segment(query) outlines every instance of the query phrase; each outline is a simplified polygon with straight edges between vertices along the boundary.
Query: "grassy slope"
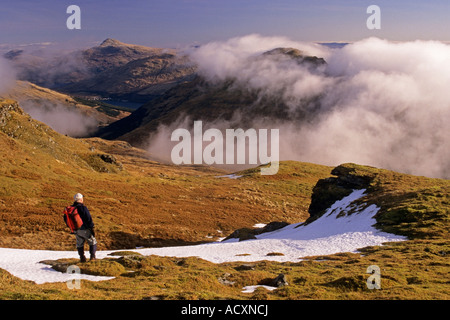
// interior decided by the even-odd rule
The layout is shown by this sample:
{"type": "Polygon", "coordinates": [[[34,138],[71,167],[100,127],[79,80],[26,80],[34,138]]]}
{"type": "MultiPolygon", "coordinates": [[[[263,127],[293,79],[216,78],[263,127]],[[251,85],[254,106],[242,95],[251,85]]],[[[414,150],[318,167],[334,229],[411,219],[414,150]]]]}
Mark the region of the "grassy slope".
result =
{"type": "Polygon", "coordinates": [[[316,180],[328,176],[331,168],[312,164],[288,163],[282,164],[279,175],[273,178],[261,179],[258,174],[239,179],[217,178],[223,171],[200,166],[184,167],[165,165],[147,160],[144,152],[125,143],[91,139],[77,140],[57,134],[46,126],[31,119],[19,109],[7,113],[8,118],[4,126],[0,126],[0,142],[2,149],[0,156],[0,200],[1,234],[0,245],[6,247],[41,249],[73,249],[73,240],[61,218],[63,207],[71,203],[72,197],[77,191],[83,193],[96,225],[101,249],[123,248],[200,242],[227,235],[237,228],[250,227],[255,223],[285,220],[290,223],[306,220],[309,199],[316,180]],[[105,152],[114,153],[117,165],[103,162],[99,156],[105,152]]]}
{"type": "MultiPolygon", "coordinates": [[[[222,236],[236,228],[251,227],[254,223],[281,220],[296,222],[305,220],[313,187],[318,180],[330,176],[331,168],[295,162],[282,163],[279,174],[274,176],[260,176],[257,169],[244,171],[241,179],[217,179],[220,171],[203,167],[174,167],[147,161],[142,151],[123,143],[97,139],[77,140],[58,135],[42,124],[33,121],[19,111],[13,111],[10,118],[3,122],[0,113],[0,207],[1,231],[0,247],[73,249],[73,240],[62,223],[61,208],[68,203],[75,192],[84,192],[97,226],[100,249],[132,247],[138,245],[162,245],[203,241],[207,235],[222,236]],[[97,155],[106,152],[113,154],[123,166],[103,163],[97,155]]],[[[98,261],[82,264],[83,272],[118,276],[114,280],[99,282],[83,281],[81,290],[69,290],[65,283],[37,285],[14,277],[0,269],[1,299],[145,299],[151,297],[165,299],[448,299],[450,295],[448,252],[450,248],[448,241],[449,181],[400,174],[384,170],[348,164],[339,169],[356,176],[370,176],[369,194],[364,200],[367,204],[375,202],[381,206],[378,222],[380,228],[409,236],[411,240],[386,246],[363,248],[361,254],[346,253],[306,259],[298,263],[279,263],[263,261],[254,264],[254,270],[238,271],[239,263],[213,264],[197,258],[146,257],[139,260],[98,261]],[[263,284],[280,273],[286,274],[289,286],[271,292],[261,289],[252,294],[241,293],[241,288],[246,285],[263,284]],[[366,289],[367,267],[376,264],[381,268],[381,290],[366,289]],[[230,286],[220,283],[218,279],[224,277],[235,283],[230,286]]]]}
{"type": "Polygon", "coordinates": [[[366,194],[360,201],[361,205],[376,204],[380,209],[376,216],[377,222],[376,226],[383,231],[403,235],[411,238],[434,239],[449,239],[449,230],[450,218],[449,214],[450,192],[450,180],[436,179],[399,173],[392,171],[349,163],[338,166],[331,171],[332,177],[325,179],[319,180],[314,188],[312,201],[309,210],[311,217],[308,222],[313,220],[319,216],[335,201],[350,193],[352,189],[359,189],[363,188],[367,190],[366,194]]]}
{"type": "MultiPolygon", "coordinates": [[[[12,276],[7,272],[0,269],[0,299],[167,299],[260,299],[271,300],[300,299],[448,299],[450,294],[448,276],[449,265],[447,257],[450,247],[447,241],[415,240],[379,247],[369,247],[362,250],[363,254],[345,253],[309,258],[297,263],[279,263],[264,261],[253,263],[253,269],[240,271],[240,262],[215,264],[196,258],[179,258],[148,256],[141,259],[104,260],[79,264],[83,273],[117,276],[113,280],[98,282],[82,281],[80,290],[71,290],[63,283],[36,285],[29,281],[24,281],[12,276]],[[270,292],[261,288],[250,294],[240,292],[245,285],[266,284],[268,279],[272,279],[281,273],[285,273],[289,285],[270,292]],[[381,290],[370,290],[365,286],[369,275],[365,271],[369,265],[378,265],[381,270],[381,290]],[[231,285],[221,284],[220,277],[235,283],[231,285]]],[[[65,264],[75,264],[77,260],[68,260],[65,264]]]]}
{"type": "Polygon", "coordinates": [[[97,120],[100,125],[106,125],[125,117],[133,111],[128,109],[105,104],[101,102],[94,102],[78,98],[72,98],[72,97],[50,89],[42,87],[26,81],[16,81],[16,85],[6,94],[3,95],[3,98],[12,99],[17,101],[21,104],[25,103],[32,104],[39,107],[44,110],[49,107],[59,106],[71,111],[80,113],[97,120]]]}

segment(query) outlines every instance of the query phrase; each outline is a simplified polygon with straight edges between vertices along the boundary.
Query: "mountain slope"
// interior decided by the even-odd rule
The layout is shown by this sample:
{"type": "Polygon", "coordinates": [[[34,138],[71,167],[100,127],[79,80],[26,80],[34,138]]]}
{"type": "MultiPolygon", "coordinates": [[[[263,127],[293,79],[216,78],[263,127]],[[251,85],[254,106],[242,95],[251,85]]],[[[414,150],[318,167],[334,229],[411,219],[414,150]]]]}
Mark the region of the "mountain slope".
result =
{"type": "Polygon", "coordinates": [[[353,164],[345,164],[334,168],[299,162],[281,162],[278,175],[260,176],[260,167],[237,172],[238,179],[227,178],[222,171],[201,166],[169,166],[147,160],[146,151],[131,147],[128,143],[98,139],[75,139],[58,134],[47,126],[32,119],[13,100],[0,100],[0,227],[1,267],[12,271],[0,270],[1,299],[249,299],[448,299],[450,293],[448,281],[449,181],[402,174],[387,170],[353,164]],[[101,260],[80,264],[76,258],[73,239],[62,222],[62,208],[70,202],[75,192],[83,192],[94,219],[101,260]],[[273,232],[259,235],[257,240],[183,247],[168,247],[216,240],[237,228],[251,229],[256,223],[267,223],[273,221],[285,221],[291,224],[273,232]],[[67,265],[79,265],[84,277],[91,279],[90,275],[115,278],[99,282],[82,281],[82,289],[74,293],[65,283],[67,265]],[[409,240],[392,242],[382,246],[377,242],[361,242],[363,233],[381,231],[407,236],[409,240]],[[229,262],[216,264],[191,256],[208,253],[200,248],[211,248],[226,244],[227,251],[214,250],[213,254],[228,254],[229,262]],[[246,286],[267,285],[281,272],[288,280],[288,285],[269,292],[261,288],[250,294],[242,291],[246,286]],[[381,290],[367,289],[367,267],[378,265],[381,271],[381,290]],[[343,241],[348,244],[353,237],[343,231],[352,231],[355,241],[352,246],[342,246],[340,251],[359,250],[329,254],[343,241]],[[61,283],[36,284],[17,278],[31,275],[30,280],[43,281],[57,277],[61,283]],[[261,241],[273,241],[279,244],[274,247],[264,246],[258,258],[254,250],[261,241]],[[271,260],[289,260],[297,254],[304,256],[301,261],[279,263],[271,260]],[[5,248],[64,250],[70,251],[17,251],[5,248]],[[376,218],[375,227],[382,230],[374,231],[368,218],[376,218]],[[251,260],[252,254],[258,260],[248,264],[234,261],[251,260]],[[319,242],[326,251],[313,251],[319,242]],[[147,248],[136,252],[136,246],[167,248],[147,248]],[[161,257],[153,254],[171,255],[175,253],[176,257],[161,257]],[[287,245],[299,243],[304,240],[303,247],[287,245]],[[120,252],[102,251],[106,249],[122,249],[120,252]],[[380,209],[371,217],[374,206],[380,209]],[[358,244],[371,246],[357,249],[358,244]],[[120,257],[110,259],[108,253],[120,257]],[[227,249],[240,248],[239,252],[227,249]]]}
{"type": "MultiPolygon", "coordinates": [[[[18,101],[20,105],[27,113],[31,114],[34,118],[46,123],[51,126],[60,133],[72,135],[71,132],[65,132],[61,123],[68,121],[79,121],[93,124],[91,130],[95,130],[95,126],[104,126],[120,119],[130,114],[129,111],[122,110],[113,106],[106,108],[102,106],[88,105],[84,104],[68,95],[24,81],[16,81],[16,85],[1,96],[4,98],[18,101]],[[56,116],[61,113],[60,117],[56,116]]],[[[85,136],[89,133],[86,129],[85,136]]]]}
{"type": "Polygon", "coordinates": [[[319,181],[314,188],[309,212],[311,216],[307,223],[321,216],[326,208],[332,203],[349,194],[354,189],[367,188],[368,194],[362,199],[362,203],[367,206],[375,203],[380,209],[376,216],[376,227],[384,231],[414,238],[431,238],[448,239],[450,235],[450,180],[438,179],[402,174],[392,171],[352,164],[346,164],[334,168],[331,172],[333,176],[319,181]]]}
{"type": "MultiPolygon", "coordinates": [[[[295,121],[299,123],[309,121],[320,111],[315,97],[301,101],[296,110],[292,110],[280,95],[262,92],[261,90],[252,89],[231,78],[226,81],[210,82],[197,75],[192,81],[182,83],[168,91],[163,95],[148,102],[129,116],[102,129],[96,134],[100,137],[107,139],[118,139],[127,141],[138,146],[145,146],[150,136],[155,133],[160,125],[175,126],[182,124],[186,120],[201,120],[219,125],[225,123],[229,127],[235,127],[249,128],[258,124],[266,126],[284,120],[295,121]]],[[[277,48],[263,53],[259,56],[255,57],[255,61],[267,59],[278,61],[298,64],[306,68],[317,69],[327,63],[323,59],[306,55],[302,52],[293,48],[277,48]]]]}
{"type": "Polygon", "coordinates": [[[135,102],[145,102],[154,97],[159,95],[180,82],[190,79],[195,69],[190,65],[186,63],[186,58],[178,55],[175,50],[148,47],[123,43],[114,39],[107,39],[99,45],[85,50],[81,50],[61,55],[50,56],[20,52],[4,55],[11,60],[19,71],[18,78],[49,88],[72,95],[83,97],[96,97],[111,98],[119,100],[131,100],[135,102]]]}
{"type": "Polygon", "coordinates": [[[4,247],[52,249],[73,249],[73,242],[61,217],[62,208],[71,203],[73,194],[80,192],[86,196],[86,200],[96,223],[100,241],[99,248],[133,248],[137,246],[155,246],[201,242],[221,237],[237,228],[248,227],[256,223],[284,220],[290,223],[306,219],[309,200],[314,185],[318,179],[326,177],[331,168],[314,164],[288,163],[281,164],[279,176],[262,180],[257,177],[242,179],[217,178],[227,173],[222,170],[200,166],[177,166],[165,165],[148,160],[149,155],[145,151],[134,148],[124,142],[95,139],[74,139],[57,133],[47,126],[32,119],[13,100],[1,102],[0,121],[0,142],[2,148],[0,154],[0,216],[2,220],[0,245],[4,247]],[[62,240],[55,243],[55,237],[62,240]],[[302,177],[296,176],[303,171],[302,177]]]}
{"type": "MultiPolygon", "coordinates": [[[[321,181],[338,182],[340,188],[358,188],[331,205],[322,216],[309,223],[296,223],[275,231],[259,235],[256,240],[241,241],[229,240],[224,242],[190,246],[138,249],[123,251],[98,251],[99,261],[78,264],[75,251],[49,251],[0,249],[0,266],[11,273],[0,270],[0,281],[3,289],[0,296],[5,299],[16,297],[74,298],[65,283],[71,276],[65,271],[69,265],[77,264],[82,271],[83,287],[75,296],[91,299],[246,299],[358,299],[448,299],[450,292],[447,278],[449,245],[442,233],[436,234],[431,239],[407,239],[375,230],[372,225],[381,210],[376,206],[384,203],[369,204],[374,194],[380,195],[381,190],[396,189],[399,193],[421,188],[434,183],[439,190],[437,195],[442,197],[441,210],[448,212],[448,181],[401,175],[390,171],[351,164],[345,164],[334,169],[334,176],[321,181]],[[372,268],[378,268],[380,277],[377,290],[369,288],[372,268]],[[287,280],[282,287],[273,283],[277,274],[287,280]],[[248,289],[263,286],[271,291],[259,288],[254,291],[248,289]],[[358,190],[364,183],[368,188],[358,190]],[[33,280],[40,285],[31,285],[33,280]]],[[[243,179],[257,178],[265,181],[267,177],[258,176],[255,169],[241,172],[243,179]]],[[[305,175],[299,168],[305,168],[305,164],[294,163],[297,167],[295,173],[305,175]]],[[[430,198],[422,198],[423,204],[429,203],[430,198]]],[[[283,176],[288,173],[287,167],[283,166],[283,176]]],[[[431,213],[431,220],[440,218],[431,213]]],[[[448,218],[443,227],[448,230],[448,218]]],[[[316,189],[314,193],[326,191],[316,189]]],[[[417,226],[410,225],[411,230],[417,226]]]]}
{"type": "Polygon", "coordinates": [[[90,95],[95,94],[116,99],[124,99],[142,102],[146,102],[154,96],[158,96],[180,82],[189,80],[195,69],[189,65],[186,57],[178,56],[175,50],[152,48],[122,43],[112,39],[107,39],[99,46],[86,50],[82,53],[83,59],[93,74],[93,76],[75,83],[66,85],[59,89],[72,94],[82,95],[86,94],[90,95]]]}

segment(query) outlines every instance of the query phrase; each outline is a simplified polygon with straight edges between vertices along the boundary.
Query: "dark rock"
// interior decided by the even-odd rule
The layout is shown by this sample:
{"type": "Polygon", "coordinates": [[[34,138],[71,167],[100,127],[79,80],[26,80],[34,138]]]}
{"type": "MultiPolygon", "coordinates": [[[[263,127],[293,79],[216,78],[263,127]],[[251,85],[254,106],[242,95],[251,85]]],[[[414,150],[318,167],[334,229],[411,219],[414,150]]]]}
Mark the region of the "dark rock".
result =
{"type": "Polygon", "coordinates": [[[358,173],[357,167],[352,164],[344,164],[332,169],[331,174],[337,176],[319,180],[313,189],[313,193],[311,197],[311,202],[308,211],[310,213],[310,217],[305,223],[309,223],[319,217],[335,202],[349,195],[353,190],[358,189],[368,188],[374,178],[374,175],[358,173]]]}
{"type": "Polygon", "coordinates": [[[114,156],[107,154],[101,154],[100,157],[103,161],[107,163],[116,164],[117,162],[116,158],[114,156]]]}
{"type": "Polygon", "coordinates": [[[256,239],[257,239],[255,235],[251,233],[247,233],[245,234],[244,234],[239,237],[239,241],[251,240],[256,239]]]}
{"type": "Polygon", "coordinates": [[[228,273],[226,273],[224,274],[220,277],[218,279],[219,283],[223,284],[224,285],[231,286],[235,284],[235,282],[233,281],[228,280],[228,276],[229,277],[232,275],[228,273]]]}
{"type": "Polygon", "coordinates": [[[411,277],[408,277],[407,279],[407,283],[408,285],[413,284],[421,284],[422,282],[419,277],[415,276],[411,277]]]}
{"type": "Polygon", "coordinates": [[[277,230],[289,225],[289,223],[285,222],[274,221],[261,228],[249,229],[251,228],[244,228],[238,229],[236,230],[223,240],[226,240],[234,238],[238,238],[239,240],[240,241],[252,239],[257,239],[256,236],[257,235],[267,232],[269,232],[277,230]]]}
{"type": "Polygon", "coordinates": [[[224,240],[224,241],[229,239],[236,238],[240,241],[252,239],[256,239],[256,237],[253,229],[246,228],[242,228],[236,230],[227,237],[224,240]]]}
{"type": "Polygon", "coordinates": [[[337,178],[328,178],[319,180],[313,189],[313,192],[311,198],[311,202],[308,211],[310,213],[310,217],[307,222],[311,221],[322,215],[332,204],[348,195],[352,192],[352,188],[347,188],[339,185],[337,178]]]}
{"type": "Polygon", "coordinates": [[[267,232],[271,232],[282,228],[290,224],[286,222],[273,221],[275,222],[271,222],[262,228],[261,232],[259,234],[267,232]]]}
{"type": "Polygon", "coordinates": [[[76,264],[77,261],[63,261],[65,262],[54,260],[44,260],[39,262],[40,263],[48,265],[53,269],[60,272],[65,273],[66,273],[69,266],[76,264]]]}
{"type": "Polygon", "coordinates": [[[254,270],[254,265],[250,264],[243,264],[237,267],[235,267],[235,270],[239,271],[243,271],[254,270]]]}
{"type": "Polygon", "coordinates": [[[271,281],[269,285],[272,286],[277,287],[281,287],[289,285],[289,284],[286,279],[286,276],[283,274],[281,274],[279,275],[271,281]]]}

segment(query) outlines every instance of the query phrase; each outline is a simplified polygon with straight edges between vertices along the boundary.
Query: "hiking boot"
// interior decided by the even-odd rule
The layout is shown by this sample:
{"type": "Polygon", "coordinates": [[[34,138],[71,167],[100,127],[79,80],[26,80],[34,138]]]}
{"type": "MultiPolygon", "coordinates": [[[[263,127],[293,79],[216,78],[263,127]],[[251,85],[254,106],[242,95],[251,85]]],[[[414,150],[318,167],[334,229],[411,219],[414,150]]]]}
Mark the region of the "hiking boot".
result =
{"type": "Polygon", "coordinates": [[[95,254],[97,249],[97,245],[93,245],[89,247],[90,257],[90,261],[96,260],[96,258],[95,254]]]}
{"type": "Polygon", "coordinates": [[[78,253],[80,257],[80,262],[82,263],[86,262],[86,258],[84,254],[84,248],[77,248],[78,253]]]}

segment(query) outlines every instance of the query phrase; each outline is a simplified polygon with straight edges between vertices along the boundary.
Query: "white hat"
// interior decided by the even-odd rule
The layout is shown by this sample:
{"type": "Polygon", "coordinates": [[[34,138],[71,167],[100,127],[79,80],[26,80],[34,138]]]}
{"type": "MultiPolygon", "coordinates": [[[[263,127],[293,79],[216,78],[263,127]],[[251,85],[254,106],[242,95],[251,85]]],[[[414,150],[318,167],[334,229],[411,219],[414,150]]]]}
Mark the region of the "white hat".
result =
{"type": "Polygon", "coordinates": [[[83,195],[81,193],[77,193],[74,197],[74,201],[77,201],[83,199],[83,195]]]}

